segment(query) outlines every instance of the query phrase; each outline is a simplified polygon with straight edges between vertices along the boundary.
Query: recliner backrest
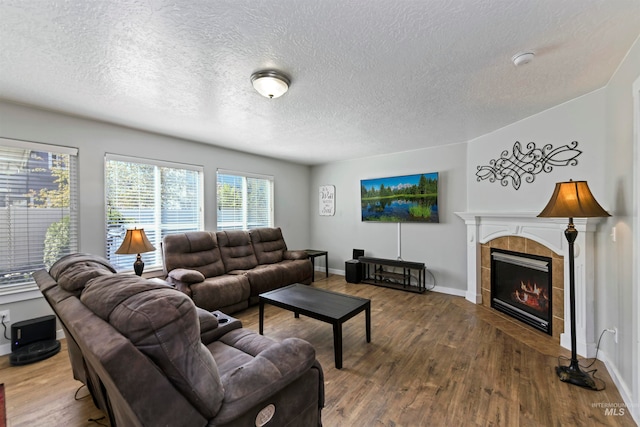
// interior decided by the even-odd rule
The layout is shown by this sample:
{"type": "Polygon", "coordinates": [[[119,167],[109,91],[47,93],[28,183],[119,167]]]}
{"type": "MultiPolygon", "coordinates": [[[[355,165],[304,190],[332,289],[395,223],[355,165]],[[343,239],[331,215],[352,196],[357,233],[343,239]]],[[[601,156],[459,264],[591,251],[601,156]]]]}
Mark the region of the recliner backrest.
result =
{"type": "Polygon", "coordinates": [[[237,270],[248,270],[257,266],[258,262],[254,252],[253,246],[248,232],[241,230],[231,230],[227,231],[220,231],[216,233],[218,240],[220,251],[226,272],[237,270]]]}
{"type": "Polygon", "coordinates": [[[283,261],[284,252],[288,249],[283,237],[281,229],[278,227],[276,228],[261,228],[249,230],[249,233],[253,246],[255,254],[259,264],[271,264],[283,261]]]}
{"type": "Polygon", "coordinates": [[[79,296],[86,283],[92,278],[103,275],[108,275],[116,273],[115,268],[104,258],[91,254],[74,253],[63,257],[56,261],[49,270],[49,273],[59,286],[65,290],[79,296]]]}
{"type": "Polygon", "coordinates": [[[116,274],[97,277],[88,282],[81,296],[81,301],[99,317],[106,321],[127,338],[144,354],[152,360],[171,382],[200,413],[207,418],[214,417],[221,408],[224,392],[215,360],[206,347],[201,342],[198,318],[194,304],[185,294],[163,284],[158,284],[130,274],[116,274]]]}
{"type": "Polygon", "coordinates": [[[225,266],[222,260],[216,233],[201,231],[170,234],[164,237],[162,246],[165,271],[167,274],[171,271],[178,268],[197,270],[206,277],[213,277],[221,275],[225,273],[225,266]]]}

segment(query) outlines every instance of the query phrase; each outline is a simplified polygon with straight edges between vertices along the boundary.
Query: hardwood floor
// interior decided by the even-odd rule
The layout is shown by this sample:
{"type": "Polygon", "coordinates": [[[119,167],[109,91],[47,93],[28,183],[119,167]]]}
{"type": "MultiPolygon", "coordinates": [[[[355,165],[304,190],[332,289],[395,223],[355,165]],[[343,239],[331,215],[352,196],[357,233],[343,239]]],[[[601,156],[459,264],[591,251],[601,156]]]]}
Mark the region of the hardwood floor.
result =
{"type": "MultiPolygon", "coordinates": [[[[417,294],[367,285],[346,283],[343,276],[333,275],[324,280],[320,272],[313,286],[372,299],[372,342],[366,344],[363,312],[347,322],[343,326],[344,368],[335,370],[331,325],[303,317],[296,319],[291,312],[270,306],[265,307],[265,335],[277,339],[295,336],[311,341],[324,370],[326,401],[322,414],[324,427],[351,426],[593,426],[636,426],[627,409],[623,415],[606,414],[603,405],[624,403],[603,364],[597,360],[592,368],[605,390],[592,391],[560,382],[555,373],[558,355],[570,356],[551,337],[521,325],[494,311],[468,302],[462,298],[431,292],[417,294]]],[[[73,396],[80,384],[73,380],[65,347],[62,352],[47,360],[21,367],[10,367],[7,356],[0,357],[0,381],[6,384],[8,426],[97,426],[87,419],[102,417],[89,397],[76,401],[73,396]]],[[[248,328],[258,331],[258,308],[254,307],[234,315],[248,328]]],[[[86,396],[86,388],[78,393],[86,396]]]]}
{"type": "MultiPolygon", "coordinates": [[[[103,418],[103,413],[94,406],[85,386],[77,392],[79,400],[75,400],[76,392],[82,384],[73,378],[66,348],[66,340],[62,340],[62,349],[58,354],[48,359],[33,364],[22,366],[10,366],[8,356],[0,356],[0,383],[5,383],[5,394],[7,423],[7,427],[62,426],[96,426],[100,425],[87,420],[103,418]]],[[[101,424],[109,425],[105,419],[100,419],[101,424]]]]}

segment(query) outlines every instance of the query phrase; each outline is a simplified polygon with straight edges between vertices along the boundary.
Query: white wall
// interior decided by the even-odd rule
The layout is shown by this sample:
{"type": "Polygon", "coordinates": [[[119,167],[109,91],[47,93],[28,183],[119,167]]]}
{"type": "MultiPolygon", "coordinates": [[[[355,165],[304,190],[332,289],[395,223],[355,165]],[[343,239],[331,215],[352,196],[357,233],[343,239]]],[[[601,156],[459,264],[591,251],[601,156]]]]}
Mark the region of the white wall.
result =
{"type": "Polygon", "coordinates": [[[398,255],[398,224],[362,222],[360,206],[360,180],[432,172],[439,172],[439,207],[440,223],[402,223],[401,228],[401,255],[404,260],[424,263],[435,276],[438,290],[463,296],[466,286],[465,242],[466,230],[463,221],[453,213],[466,210],[466,171],[466,144],[427,149],[376,157],[372,157],[312,167],[310,192],[312,243],[314,248],[329,251],[329,269],[343,275],[345,261],[352,258],[352,248],[364,249],[367,256],[395,259],[398,255]],[[334,216],[320,216],[318,212],[318,190],[320,185],[334,185],[336,193],[336,208],[334,216]]]}
{"type": "MultiPolygon", "coordinates": [[[[275,176],[275,225],[281,227],[289,249],[310,247],[308,188],[310,171],[309,167],[254,155],[246,154],[199,143],[149,133],[4,102],[0,102],[0,137],[11,138],[79,148],[79,200],[80,226],[79,251],[105,255],[105,240],[104,219],[105,215],[104,176],[104,157],[106,152],[137,157],[200,165],[204,166],[204,187],[205,229],[212,230],[216,229],[215,193],[217,168],[265,174],[275,176]]],[[[11,310],[11,323],[52,313],[41,296],[36,300],[0,305],[0,310],[11,310]]],[[[0,337],[0,350],[5,349],[7,341],[0,337]]]]}
{"type": "MultiPolygon", "coordinates": [[[[605,137],[605,155],[603,159],[607,171],[603,180],[604,190],[603,195],[612,215],[598,237],[598,258],[602,260],[598,264],[595,294],[596,304],[596,331],[614,327],[618,329],[618,343],[610,336],[603,339],[602,354],[609,370],[619,379],[618,388],[626,401],[636,403],[632,408],[636,421],[640,423],[640,369],[638,303],[639,282],[633,283],[633,270],[638,268],[638,254],[633,254],[633,238],[639,234],[634,228],[638,220],[637,204],[640,199],[640,183],[634,180],[634,144],[636,152],[640,149],[634,140],[633,115],[640,115],[640,111],[634,112],[632,86],[640,77],[640,39],[638,39],[608,84],[606,90],[605,108],[607,123],[607,131],[605,137]],[[615,243],[609,234],[614,226],[616,230],[615,243]]],[[[640,171],[636,170],[636,176],[640,178],[640,171]]],[[[635,168],[640,166],[637,161],[635,168]]]]}
{"type": "Polygon", "coordinates": [[[638,290],[634,292],[633,269],[638,262],[633,253],[634,223],[638,214],[633,205],[640,183],[633,183],[634,155],[632,83],[640,77],[640,41],[637,41],[606,87],[470,141],[468,149],[468,211],[485,211],[540,212],[549,200],[556,182],[569,180],[587,180],[595,197],[612,216],[601,221],[596,230],[595,293],[595,330],[596,339],[605,328],[618,328],[618,345],[611,334],[603,336],[599,358],[604,360],[626,403],[630,404],[636,420],[640,420],[640,358],[638,354],[638,317],[633,313],[638,311],[638,290]],[[555,167],[552,172],[537,174],[533,183],[523,183],[518,191],[510,185],[504,187],[497,182],[477,181],[475,174],[477,168],[498,157],[503,150],[511,151],[515,140],[525,144],[532,141],[538,146],[549,143],[555,148],[574,140],[579,142],[578,148],[582,151],[576,166],[555,167]],[[610,236],[616,227],[616,242],[610,236]]]}
{"type": "Polygon", "coordinates": [[[498,130],[470,141],[468,151],[468,211],[505,212],[540,212],[550,199],[556,182],[572,180],[586,180],[595,197],[607,210],[606,198],[604,197],[605,109],[604,105],[605,91],[602,89],[560,105],[498,130]],[[578,164],[574,166],[554,166],[551,172],[544,172],[534,175],[534,181],[530,183],[523,181],[517,191],[510,183],[504,187],[497,181],[492,183],[488,179],[478,181],[476,175],[477,167],[488,165],[491,160],[498,159],[504,150],[511,154],[515,141],[520,142],[524,151],[528,142],[533,142],[538,149],[549,143],[554,149],[578,141],[577,149],[583,152],[577,157],[578,164]]]}

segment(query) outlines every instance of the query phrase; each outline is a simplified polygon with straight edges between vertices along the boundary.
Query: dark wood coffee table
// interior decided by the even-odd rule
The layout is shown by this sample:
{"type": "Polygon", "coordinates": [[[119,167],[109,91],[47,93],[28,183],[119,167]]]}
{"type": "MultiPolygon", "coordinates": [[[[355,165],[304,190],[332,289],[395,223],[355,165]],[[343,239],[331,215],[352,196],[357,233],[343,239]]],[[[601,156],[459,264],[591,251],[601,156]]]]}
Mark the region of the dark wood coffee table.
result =
{"type": "Polygon", "coordinates": [[[342,323],[365,310],[366,334],[366,341],[371,342],[371,300],[338,293],[301,284],[294,284],[259,295],[259,333],[263,335],[264,315],[264,304],[270,304],[294,312],[296,319],[301,314],[333,325],[335,367],[338,369],[342,369],[342,323]]]}

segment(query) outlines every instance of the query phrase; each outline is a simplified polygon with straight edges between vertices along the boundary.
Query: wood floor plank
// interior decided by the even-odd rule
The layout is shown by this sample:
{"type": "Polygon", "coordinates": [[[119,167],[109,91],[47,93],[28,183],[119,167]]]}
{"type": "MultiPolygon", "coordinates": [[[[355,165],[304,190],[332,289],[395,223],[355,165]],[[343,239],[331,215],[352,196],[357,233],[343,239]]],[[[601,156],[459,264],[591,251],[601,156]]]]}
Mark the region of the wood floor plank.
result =
{"type": "MultiPolygon", "coordinates": [[[[353,426],[407,427],[424,426],[598,426],[631,426],[636,425],[627,410],[624,415],[607,415],[599,403],[619,403],[623,402],[603,364],[597,360],[594,366],[607,389],[596,392],[560,382],[555,373],[559,355],[570,355],[553,338],[534,330],[490,309],[470,303],[463,298],[430,292],[417,294],[368,285],[347,283],[342,276],[335,275],[325,278],[319,272],[313,286],[372,299],[372,342],[366,343],[364,312],[343,324],[343,370],[335,369],[331,325],[302,316],[296,320],[291,312],[267,305],[265,309],[265,335],[279,340],[292,336],[307,340],[315,347],[318,359],[324,368],[326,400],[322,415],[324,427],[353,426]]],[[[10,367],[7,356],[0,357],[0,381],[6,384],[8,425],[14,427],[38,425],[97,426],[88,419],[102,416],[88,397],[77,401],[72,397],[80,383],[73,380],[65,348],[62,352],[50,359],[22,367],[10,367]]],[[[249,329],[258,331],[258,308],[253,307],[234,315],[249,329]]]]}

